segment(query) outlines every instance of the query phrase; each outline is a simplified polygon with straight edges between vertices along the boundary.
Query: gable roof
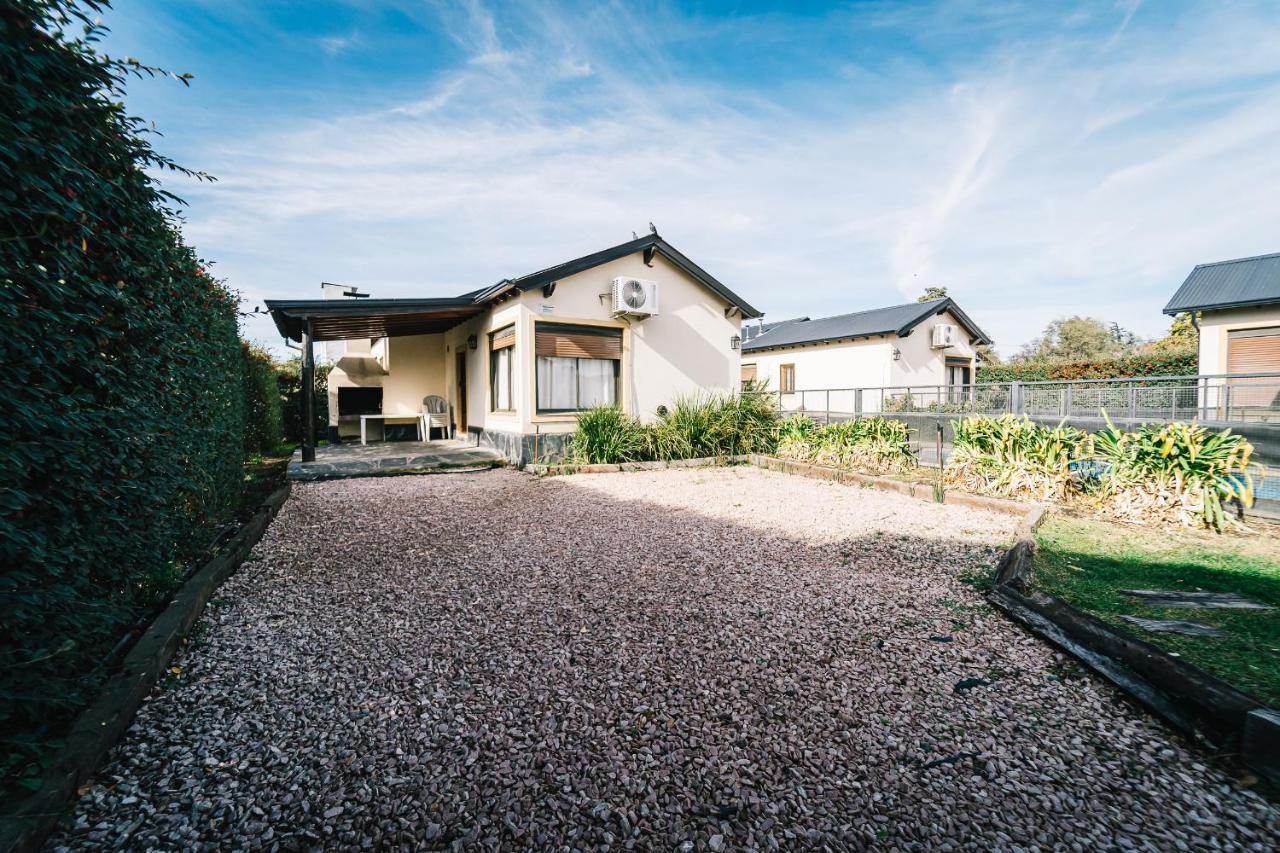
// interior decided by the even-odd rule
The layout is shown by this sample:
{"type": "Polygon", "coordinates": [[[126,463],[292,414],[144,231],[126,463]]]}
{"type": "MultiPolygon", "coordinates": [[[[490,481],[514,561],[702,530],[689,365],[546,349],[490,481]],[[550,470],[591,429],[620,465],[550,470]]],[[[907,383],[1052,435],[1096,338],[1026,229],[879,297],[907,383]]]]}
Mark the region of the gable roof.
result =
{"type": "Polygon", "coordinates": [[[439,333],[482,311],[516,291],[524,292],[638,252],[661,255],[692,278],[739,310],[744,318],[759,318],[761,313],[658,235],[654,233],[514,279],[503,279],[492,285],[453,297],[421,299],[266,300],[266,304],[279,331],[284,337],[300,341],[304,324],[310,320],[315,341],[334,340],[346,338],[439,333]]]}
{"type": "Polygon", "coordinates": [[[991,339],[969,319],[949,297],[921,303],[909,303],[813,320],[803,319],[781,323],[752,338],[741,346],[744,352],[763,350],[781,347],[887,335],[906,336],[918,325],[929,317],[948,311],[966,328],[977,343],[990,345],[991,339]]]}
{"type": "Polygon", "coordinates": [[[1280,303],[1280,253],[1196,265],[1162,312],[1170,315],[1185,311],[1195,311],[1280,303]]]}

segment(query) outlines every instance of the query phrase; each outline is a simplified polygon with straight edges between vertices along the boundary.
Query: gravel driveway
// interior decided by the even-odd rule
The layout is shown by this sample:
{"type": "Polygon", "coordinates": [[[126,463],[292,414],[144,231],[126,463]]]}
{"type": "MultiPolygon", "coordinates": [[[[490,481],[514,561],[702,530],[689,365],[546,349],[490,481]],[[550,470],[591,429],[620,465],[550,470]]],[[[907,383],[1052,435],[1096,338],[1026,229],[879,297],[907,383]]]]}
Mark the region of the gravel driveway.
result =
{"type": "Polygon", "coordinates": [[[510,470],[299,485],[250,561],[224,586],[171,681],[156,691],[54,845],[75,848],[270,848],[733,849],[858,848],[1270,849],[1280,831],[1278,811],[1186,751],[1168,732],[989,609],[959,576],[991,569],[1014,524],[1004,516],[748,468],[731,468],[536,479],[510,470]]]}

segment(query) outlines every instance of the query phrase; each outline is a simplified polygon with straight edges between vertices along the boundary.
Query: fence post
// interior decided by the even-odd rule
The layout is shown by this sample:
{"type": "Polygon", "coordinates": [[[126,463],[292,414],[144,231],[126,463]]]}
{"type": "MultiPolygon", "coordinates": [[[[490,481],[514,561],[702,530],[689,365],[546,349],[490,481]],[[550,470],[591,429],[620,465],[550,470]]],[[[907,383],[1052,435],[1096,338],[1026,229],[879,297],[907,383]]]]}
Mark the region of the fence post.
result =
{"type": "Polygon", "coordinates": [[[828,425],[831,421],[830,394],[830,389],[826,389],[826,417],[825,421],[828,425]]]}
{"type": "Polygon", "coordinates": [[[855,415],[860,416],[862,412],[862,389],[860,388],[855,390],[854,395],[854,409],[855,415]]]}
{"type": "Polygon", "coordinates": [[[1129,387],[1129,392],[1128,396],[1129,402],[1129,415],[1130,419],[1136,419],[1137,416],[1136,411],[1136,383],[1131,381],[1128,383],[1129,387]]]}
{"type": "Polygon", "coordinates": [[[1013,380],[1010,384],[1010,402],[1012,414],[1019,415],[1024,414],[1023,400],[1022,395],[1023,390],[1021,382],[1013,380]]]}
{"type": "Polygon", "coordinates": [[[1231,397],[1232,385],[1228,382],[1224,381],[1223,385],[1224,393],[1224,420],[1229,422],[1231,419],[1231,397]]]}

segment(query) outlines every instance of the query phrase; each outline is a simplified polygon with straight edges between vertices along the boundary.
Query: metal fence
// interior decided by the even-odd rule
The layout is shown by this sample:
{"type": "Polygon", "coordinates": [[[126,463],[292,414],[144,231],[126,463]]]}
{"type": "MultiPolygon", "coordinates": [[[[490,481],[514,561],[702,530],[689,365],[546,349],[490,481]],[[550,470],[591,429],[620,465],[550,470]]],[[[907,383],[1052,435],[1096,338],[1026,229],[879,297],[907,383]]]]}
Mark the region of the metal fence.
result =
{"type": "Polygon", "coordinates": [[[1280,373],[1261,373],[1064,381],[1011,382],[950,385],[823,389],[775,392],[783,414],[804,413],[823,421],[845,420],[867,414],[919,413],[926,414],[1011,414],[1032,416],[1096,418],[1106,414],[1113,419],[1222,422],[1280,422],[1280,373]]]}

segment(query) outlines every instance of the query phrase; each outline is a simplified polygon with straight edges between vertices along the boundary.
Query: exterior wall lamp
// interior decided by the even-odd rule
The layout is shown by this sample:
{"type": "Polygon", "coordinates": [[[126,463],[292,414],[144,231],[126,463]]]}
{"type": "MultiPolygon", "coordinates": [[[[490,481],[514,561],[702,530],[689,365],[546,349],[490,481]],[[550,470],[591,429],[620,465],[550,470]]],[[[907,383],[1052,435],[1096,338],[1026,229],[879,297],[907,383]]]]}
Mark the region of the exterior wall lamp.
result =
{"type": "Polygon", "coordinates": [[[468,336],[467,341],[467,346],[469,350],[476,350],[478,345],[478,340],[477,335],[473,334],[468,336]]]}
{"type": "Polygon", "coordinates": [[[892,360],[896,361],[901,359],[901,350],[895,346],[892,350],[892,360]]]}
{"type": "Polygon", "coordinates": [[[741,336],[734,334],[730,339],[730,346],[731,350],[739,350],[741,345],[741,336]]]}

